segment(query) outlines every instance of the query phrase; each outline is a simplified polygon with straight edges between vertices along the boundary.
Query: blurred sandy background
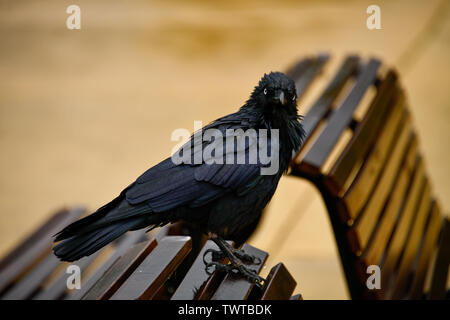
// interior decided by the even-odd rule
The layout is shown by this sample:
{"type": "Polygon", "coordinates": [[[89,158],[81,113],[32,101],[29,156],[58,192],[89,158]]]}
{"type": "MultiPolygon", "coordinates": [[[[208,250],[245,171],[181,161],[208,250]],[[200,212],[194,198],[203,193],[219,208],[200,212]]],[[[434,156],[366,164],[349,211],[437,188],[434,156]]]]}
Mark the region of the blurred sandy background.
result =
{"type": "MultiPolygon", "coordinates": [[[[169,155],[175,143],[170,141],[170,133],[177,128],[193,129],[193,119],[206,123],[241,106],[263,73],[273,70],[284,70],[302,55],[328,50],[338,62],[345,54],[354,52],[366,56],[377,56],[398,69],[407,92],[434,189],[445,212],[450,208],[449,155],[450,83],[450,12],[447,0],[357,1],[161,1],[19,1],[1,0],[0,8],[0,254],[4,254],[41,223],[55,210],[66,205],[85,204],[93,210],[110,200],[146,169],[169,155]],[[366,9],[371,3],[381,6],[382,31],[366,29],[366,9]],[[72,4],[81,6],[81,30],[67,30],[65,9],[72,4]]],[[[268,266],[283,260],[298,282],[297,291],[302,293],[305,299],[344,299],[348,297],[327,215],[320,198],[307,183],[287,177],[283,180],[260,228],[251,243],[271,253],[268,266]]]]}

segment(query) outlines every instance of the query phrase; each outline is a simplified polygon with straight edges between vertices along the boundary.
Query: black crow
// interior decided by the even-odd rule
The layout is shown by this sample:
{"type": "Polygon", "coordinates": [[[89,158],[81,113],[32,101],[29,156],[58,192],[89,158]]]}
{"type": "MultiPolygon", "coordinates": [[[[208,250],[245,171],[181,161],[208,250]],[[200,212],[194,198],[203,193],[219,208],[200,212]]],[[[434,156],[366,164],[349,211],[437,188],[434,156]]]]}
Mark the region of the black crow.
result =
{"type": "Polygon", "coordinates": [[[293,152],[298,150],[302,142],[304,133],[297,110],[295,82],[280,72],[272,72],[263,76],[247,101],[237,112],[218,119],[196,132],[178,152],[148,170],[121,192],[119,196],[90,215],[67,226],[56,235],[55,242],[63,240],[53,248],[56,256],[65,261],[74,261],[95,252],[128,231],[148,227],[152,228],[182,220],[197,226],[217,244],[221,251],[215,253],[229,258],[230,265],[222,265],[216,262],[207,263],[206,270],[211,266],[231,272],[237,272],[256,282],[264,280],[242,264],[254,260],[250,256],[230,246],[224,239],[241,242],[249,236],[275,191],[282,174],[288,169],[293,152]]]}

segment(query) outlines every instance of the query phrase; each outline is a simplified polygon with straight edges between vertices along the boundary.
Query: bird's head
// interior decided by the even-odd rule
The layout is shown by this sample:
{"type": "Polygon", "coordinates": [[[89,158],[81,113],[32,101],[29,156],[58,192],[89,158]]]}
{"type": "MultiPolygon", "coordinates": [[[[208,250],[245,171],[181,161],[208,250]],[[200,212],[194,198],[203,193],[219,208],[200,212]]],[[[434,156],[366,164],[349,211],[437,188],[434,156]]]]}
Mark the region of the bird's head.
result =
{"type": "Polygon", "coordinates": [[[305,136],[305,133],[301,123],[302,118],[297,111],[297,95],[295,82],[284,74],[280,72],[272,72],[263,76],[251,94],[250,98],[242,108],[246,111],[254,115],[259,115],[258,119],[263,126],[272,129],[279,129],[280,139],[284,142],[281,146],[285,151],[285,164],[287,169],[287,167],[292,155],[292,151],[296,152],[299,148],[305,136]]]}
{"type": "Polygon", "coordinates": [[[294,116],[297,115],[297,98],[296,89],[294,81],[281,72],[272,72],[263,76],[254,90],[249,101],[250,102],[259,109],[266,114],[277,114],[281,113],[294,116]]]}

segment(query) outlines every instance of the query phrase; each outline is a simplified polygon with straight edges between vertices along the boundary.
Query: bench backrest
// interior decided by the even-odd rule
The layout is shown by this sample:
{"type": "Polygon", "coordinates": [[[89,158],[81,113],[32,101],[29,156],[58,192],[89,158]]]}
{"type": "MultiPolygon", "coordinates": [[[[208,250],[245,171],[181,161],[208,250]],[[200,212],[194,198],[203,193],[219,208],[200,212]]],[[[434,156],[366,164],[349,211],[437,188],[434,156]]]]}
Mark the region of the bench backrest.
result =
{"type": "MultiPolygon", "coordinates": [[[[440,295],[445,294],[446,280],[445,263],[448,271],[449,255],[445,256],[448,251],[448,218],[443,218],[437,201],[433,196],[429,180],[426,174],[423,156],[419,152],[417,135],[414,130],[405,95],[394,69],[385,69],[377,59],[363,61],[355,56],[349,56],[342,63],[307,111],[303,121],[307,136],[306,142],[293,159],[291,174],[308,179],[316,185],[323,197],[329,213],[352,298],[393,299],[423,297],[424,292],[433,292],[430,286],[434,281],[429,279],[443,278],[434,282],[441,284],[440,295]],[[381,289],[369,290],[365,282],[369,276],[367,268],[371,265],[379,266],[381,273],[381,289]],[[438,268],[433,261],[443,264],[439,276],[438,268]]],[[[296,81],[300,105],[313,81],[319,79],[328,59],[326,55],[304,59],[287,72],[296,81]]]]}

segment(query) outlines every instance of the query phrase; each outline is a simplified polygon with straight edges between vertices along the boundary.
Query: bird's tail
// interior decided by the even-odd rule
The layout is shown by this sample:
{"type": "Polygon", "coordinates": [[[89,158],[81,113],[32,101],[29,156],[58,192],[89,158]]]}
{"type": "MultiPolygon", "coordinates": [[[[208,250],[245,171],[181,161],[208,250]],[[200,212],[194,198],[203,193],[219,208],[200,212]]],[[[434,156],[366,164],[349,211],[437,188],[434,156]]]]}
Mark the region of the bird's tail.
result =
{"type": "Polygon", "coordinates": [[[89,256],[116,239],[128,231],[133,229],[142,224],[144,218],[132,218],[114,223],[109,225],[102,226],[97,229],[92,230],[72,236],[62,241],[53,248],[54,254],[61,260],[70,262],[75,261],[85,256],[89,256]]]}
{"type": "Polygon", "coordinates": [[[121,195],[92,214],[67,226],[56,235],[55,242],[62,241],[53,248],[55,255],[62,260],[71,262],[90,255],[119,237],[130,230],[135,230],[149,226],[158,226],[163,224],[162,215],[153,212],[145,203],[137,205],[131,205],[125,200],[123,192],[121,195]]]}

